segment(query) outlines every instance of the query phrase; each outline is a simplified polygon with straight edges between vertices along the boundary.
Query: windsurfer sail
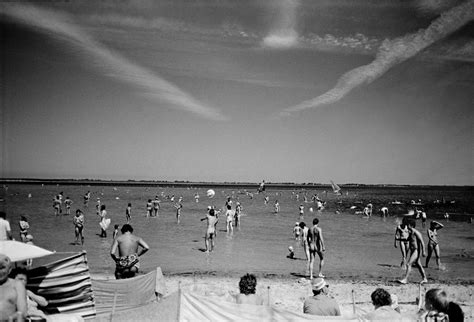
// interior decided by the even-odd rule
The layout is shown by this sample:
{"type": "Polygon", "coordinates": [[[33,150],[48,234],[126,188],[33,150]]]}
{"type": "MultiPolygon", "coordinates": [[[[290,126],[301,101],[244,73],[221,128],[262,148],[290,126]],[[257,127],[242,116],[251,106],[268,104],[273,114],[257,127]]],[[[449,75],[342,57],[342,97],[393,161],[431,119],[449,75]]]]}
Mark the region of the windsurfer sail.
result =
{"type": "Polygon", "coordinates": [[[341,193],[341,189],[337,184],[332,181],[331,180],[331,184],[334,194],[339,195],[343,194],[341,193]]]}

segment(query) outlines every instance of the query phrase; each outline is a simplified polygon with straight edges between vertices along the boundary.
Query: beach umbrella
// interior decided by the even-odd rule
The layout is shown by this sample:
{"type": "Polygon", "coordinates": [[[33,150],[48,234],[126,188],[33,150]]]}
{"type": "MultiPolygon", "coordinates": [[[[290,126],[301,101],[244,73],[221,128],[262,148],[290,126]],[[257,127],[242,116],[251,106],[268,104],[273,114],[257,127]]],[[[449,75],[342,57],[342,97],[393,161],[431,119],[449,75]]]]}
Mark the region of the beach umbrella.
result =
{"type": "Polygon", "coordinates": [[[37,258],[42,257],[49,255],[54,254],[54,252],[50,251],[34,245],[12,240],[5,241],[0,241],[0,254],[4,254],[10,258],[12,262],[23,261],[29,259],[37,258]]]}

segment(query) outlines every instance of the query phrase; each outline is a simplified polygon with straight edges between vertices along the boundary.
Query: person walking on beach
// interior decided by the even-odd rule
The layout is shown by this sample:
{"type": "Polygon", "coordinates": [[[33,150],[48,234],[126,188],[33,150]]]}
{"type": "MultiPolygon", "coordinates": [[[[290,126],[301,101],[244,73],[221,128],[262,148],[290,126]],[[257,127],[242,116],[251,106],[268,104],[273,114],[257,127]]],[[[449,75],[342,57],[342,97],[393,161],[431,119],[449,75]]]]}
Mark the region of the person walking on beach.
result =
{"type": "Polygon", "coordinates": [[[214,241],[216,236],[216,227],[218,220],[218,219],[215,215],[215,210],[211,208],[212,209],[209,209],[208,213],[204,219],[203,217],[200,221],[207,220],[207,228],[205,236],[205,241],[206,253],[214,251],[213,250],[215,245],[214,241]]]}
{"type": "Polygon", "coordinates": [[[100,237],[106,238],[107,236],[107,235],[106,231],[110,224],[111,219],[107,218],[106,206],[105,205],[101,205],[100,207],[100,211],[99,215],[101,218],[100,224],[101,230],[100,237]]]}
{"type": "Polygon", "coordinates": [[[13,239],[12,238],[11,229],[9,221],[6,220],[6,213],[2,211],[0,211],[0,241],[9,240],[13,239]]]}
{"type": "Polygon", "coordinates": [[[110,252],[112,259],[115,261],[116,265],[115,275],[116,279],[121,279],[134,277],[138,272],[140,266],[138,258],[149,250],[148,244],[140,237],[133,235],[133,227],[128,224],[124,224],[121,229],[122,234],[114,240],[110,252]]]}
{"type": "Polygon", "coordinates": [[[20,237],[20,238],[22,242],[26,242],[26,237],[28,233],[28,229],[30,228],[27,218],[25,216],[21,216],[19,221],[20,237]]]}
{"type": "Polygon", "coordinates": [[[320,260],[318,277],[324,277],[322,273],[322,268],[324,264],[324,254],[325,250],[324,241],[322,233],[322,229],[318,226],[319,222],[319,218],[313,218],[313,227],[309,230],[307,238],[308,238],[309,252],[310,256],[309,265],[310,279],[313,279],[314,262],[316,254],[318,255],[320,260]]]}
{"type": "Polygon", "coordinates": [[[153,203],[151,199],[148,199],[146,206],[146,217],[152,217],[153,205],[153,203]]]}
{"type": "Polygon", "coordinates": [[[440,258],[440,249],[438,241],[437,231],[443,228],[444,226],[436,221],[431,221],[430,223],[430,227],[427,231],[428,239],[428,253],[426,259],[425,268],[427,268],[433,252],[435,253],[437,266],[440,270],[444,269],[445,268],[441,265],[440,258]]]}
{"type": "Polygon", "coordinates": [[[226,232],[228,233],[232,233],[233,231],[233,221],[234,213],[231,209],[231,206],[229,205],[227,205],[226,216],[226,232]]]}
{"type": "Polygon", "coordinates": [[[126,220],[127,224],[129,224],[131,220],[131,210],[132,204],[130,203],[128,203],[125,213],[126,213],[126,220]]]}
{"type": "Polygon", "coordinates": [[[154,218],[158,216],[158,212],[160,208],[160,201],[158,197],[159,196],[155,196],[155,198],[152,203],[153,203],[154,218]]]}
{"type": "Polygon", "coordinates": [[[408,217],[403,217],[402,222],[401,224],[397,226],[395,234],[394,245],[395,248],[397,248],[397,242],[398,240],[402,256],[402,260],[401,265],[402,269],[406,269],[407,255],[409,244],[408,245],[409,230],[407,224],[408,217]]]}
{"type": "Polygon", "coordinates": [[[178,224],[180,224],[181,208],[182,210],[183,206],[182,204],[178,202],[178,203],[175,204],[176,212],[177,225],[178,224]]]}
{"type": "Polygon", "coordinates": [[[83,200],[84,198],[84,207],[86,207],[87,209],[89,201],[91,197],[91,193],[90,191],[86,191],[88,192],[84,195],[83,200]]]}
{"type": "Polygon", "coordinates": [[[72,201],[69,197],[70,196],[67,196],[64,202],[64,203],[66,210],[66,215],[70,215],[71,214],[70,211],[71,206],[73,202],[72,201]]]}
{"type": "Polygon", "coordinates": [[[303,248],[303,250],[305,254],[306,259],[308,262],[308,268],[309,266],[310,255],[309,250],[308,238],[309,228],[306,226],[305,222],[301,222],[300,221],[299,226],[301,229],[301,244],[303,248]]]}
{"type": "Polygon", "coordinates": [[[78,245],[79,243],[79,238],[83,246],[84,242],[84,238],[83,234],[84,224],[84,217],[83,212],[79,209],[77,209],[76,212],[75,216],[73,218],[73,222],[75,230],[75,244],[78,245]]]}
{"type": "Polygon", "coordinates": [[[401,280],[398,281],[402,284],[407,284],[409,275],[410,275],[412,269],[412,265],[415,265],[418,269],[422,277],[420,284],[427,283],[427,278],[425,272],[421,263],[420,255],[424,257],[425,255],[425,247],[423,239],[421,233],[415,229],[416,225],[415,219],[409,218],[406,223],[408,227],[409,233],[408,240],[410,253],[408,261],[406,267],[406,272],[405,277],[401,280]]]}

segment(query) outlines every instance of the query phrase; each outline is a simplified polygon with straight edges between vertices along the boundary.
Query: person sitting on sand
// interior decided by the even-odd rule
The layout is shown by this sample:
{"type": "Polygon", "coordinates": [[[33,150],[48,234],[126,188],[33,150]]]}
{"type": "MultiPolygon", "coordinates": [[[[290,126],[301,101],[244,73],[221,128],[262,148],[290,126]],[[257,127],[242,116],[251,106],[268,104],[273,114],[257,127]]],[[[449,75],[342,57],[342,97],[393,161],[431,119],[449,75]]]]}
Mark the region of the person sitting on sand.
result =
{"type": "Polygon", "coordinates": [[[313,296],[308,298],[304,301],[303,308],[303,313],[314,315],[323,316],[341,316],[340,308],[336,300],[328,296],[328,289],[329,285],[325,282],[324,278],[319,277],[312,280],[311,284],[313,296]]]}
{"type": "MultiPolygon", "coordinates": [[[[27,316],[30,318],[34,317],[37,318],[47,319],[45,314],[42,310],[38,308],[38,306],[42,307],[46,307],[48,305],[48,301],[42,296],[35,294],[29,290],[26,290],[27,302],[27,316]]],[[[13,269],[10,276],[17,281],[20,281],[26,289],[27,281],[27,270],[24,268],[18,267],[13,269]]]]}
{"type": "Polygon", "coordinates": [[[259,296],[255,294],[256,292],[257,281],[256,277],[252,274],[248,274],[242,276],[239,283],[239,287],[240,293],[236,297],[236,303],[240,304],[244,304],[263,305],[264,303],[263,299],[259,296]]]}
{"type": "Polygon", "coordinates": [[[318,226],[319,222],[319,218],[313,218],[313,226],[308,232],[307,239],[308,237],[309,252],[310,256],[309,263],[309,267],[310,279],[313,279],[314,260],[317,253],[320,259],[318,277],[324,277],[322,274],[322,268],[324,264],[324,254],[325,250],[324,241],[322,233],[322,229],[318,226]]]}
{"type": "Polygon", "coordinates": [[[374,306],[375,310],[369,313],[364,316],[364,320],[375,321],[396,321],[401,319],[401,314],[395,310],[392,306],[392,298],[389,292],[382,288],[377,288],[371,295],[372,303],[374,306]]]}
{"type": "Polygon", "coordinates": [[[211,208],[212,209],[209,209],[208,213],[204,219],[203,217],[200,221],[207,220],[207,228],[205,236],[205,242],[206,252],[212,252],[213,249],[215,245],[214,243],[216,230],[216,225],[218,221],[218,219],[215,215],[215,210],[211,208]]]}
{"type": "Polygon", "coordinates": [[[135,276],[138,272],[139,268],[139,257],[148,251],[149,247],[143,239],[137,236],[133,235],[133,227],[129,224],[124,224],[121,229],[122,234],[114,240],[110,252],[111,256],[116,263],[115,275],[116,279],[130,278],[135,276]],[[118,251],[118,256],[116,255],[118,251]]]}
{"type": "Polygon", "coordinates": [[[82,246],[84,243],[83,228],[84,230],[84,217],[83,212],[79,209],[77,209],[76,212],[75,216],[73,218],[73,222],[75,229],[75,235],[76,239],[75,240],[75,244],[78,245],[79,243],[79,238],[81,241],[82,246]]]}
{"type": "Polygon", "coordinates": [[[12,269],[12,263],[9,257],[3,254],[0,254],[0,321],[9,321],[9,318],[17,314],[19,319],[22,319],[17,321],[23,321],[23,318],[27,315],[27,310],[26,289],[24,284],[9,277],[9,275],[12,269]]]}
{"type": "Polygon", "coordinates": [[[401,224],[397,226],[395,234],[394,247],[397,248],[397,242],[398,240],[402,256],[402,260],[401,265],[402,269],[406,269],[406,265],[408,248],[409,247],[408,242],[409,230],[407,225],[406,222],[408,219],[408,217],[403,217],[402,222],[401,224]]]}
{"type": "Polygon", "coordinates": [[[405,277],[401,280],[398,281],[402,284],[407,284],[409,276],[411,272],[413,263],[417,267],[419,271],[422,276],[422,280],[419,284],[427,283],[427,278],[425,272],[421,263],[420,255],[424,257],[425,255],[425,247],[423,239],[421,233],[415,229],[416,223],[415,219],[409,217],[406,222],[409,230],[409,235],[408,240],[410,253],[408,261],[406,267],[406,273],[405,277]]]}
{"type": "Polygon", "coordinates": [[[431,257],[433,252],[434,252],[436,257],[436,261],[438,269],[443,269],[443,268],[440,261],[440,249],[438,241],[437,232],[437,230],[442,229],[444,226],[436,221],[431,221],[430,223],[430,227],[427,231],[428,239],[428,253],[426,259],[425,267],[427,268],[431,257]]]}
{"type": "Polygon", "coordinates": [[[425,310],[421,312],[419,320],[424,321],[464,321],[464,314],[461,308],[456,303],[448,301],[446,292],[440,289],[431,289],[426,292],[425,297],[425,310]]]}

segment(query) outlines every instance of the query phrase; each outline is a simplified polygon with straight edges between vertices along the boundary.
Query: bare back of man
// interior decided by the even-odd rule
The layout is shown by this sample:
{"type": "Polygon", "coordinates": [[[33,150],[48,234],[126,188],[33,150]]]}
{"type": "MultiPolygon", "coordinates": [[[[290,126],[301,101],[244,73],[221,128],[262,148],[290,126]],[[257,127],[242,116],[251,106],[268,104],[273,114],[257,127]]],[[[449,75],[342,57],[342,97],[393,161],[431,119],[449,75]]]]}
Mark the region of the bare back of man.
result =
{"type": "Polygon", "coordinates": [[[24,284],[8,277],[9,274],[12,268],[12,264],[10,260],[7,256],[0,254],[0,321],[8,321],[15,313],[20,312],[23,318],[26,316],[27,309],[26,294],[26,290],[24,284]]]}
{"type": "Polygon", "coordinates": [[[133,228],[128,224],[124,224],[121,230],[123,234],[114,240],[110,253],[116,264],[115,277],[118,279],[134,277],[138,272],[140,266],[138,257],[148,251],[149,247],[143,239],[137,236],[133,235],[133,228]],[[116,255],[118,251],[118,258],[116,255]]]}

